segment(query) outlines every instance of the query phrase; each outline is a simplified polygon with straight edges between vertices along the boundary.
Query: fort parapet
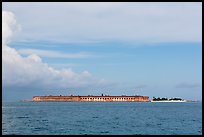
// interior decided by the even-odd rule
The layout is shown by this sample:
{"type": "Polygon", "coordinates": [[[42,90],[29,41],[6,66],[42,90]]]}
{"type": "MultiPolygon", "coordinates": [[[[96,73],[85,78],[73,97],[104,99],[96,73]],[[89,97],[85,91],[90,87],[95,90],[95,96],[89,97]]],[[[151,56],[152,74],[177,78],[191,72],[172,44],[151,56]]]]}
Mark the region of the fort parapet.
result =
{"type": "Polygon", "coordinates": [[[38,102],[148,102],[150,101],[148,96],[89,96],[91,95],[87,96],[60,96],[62,95],[58,96],[53,96],[49,95],[51,96],[33,96],[33,101],[38,102]]]}

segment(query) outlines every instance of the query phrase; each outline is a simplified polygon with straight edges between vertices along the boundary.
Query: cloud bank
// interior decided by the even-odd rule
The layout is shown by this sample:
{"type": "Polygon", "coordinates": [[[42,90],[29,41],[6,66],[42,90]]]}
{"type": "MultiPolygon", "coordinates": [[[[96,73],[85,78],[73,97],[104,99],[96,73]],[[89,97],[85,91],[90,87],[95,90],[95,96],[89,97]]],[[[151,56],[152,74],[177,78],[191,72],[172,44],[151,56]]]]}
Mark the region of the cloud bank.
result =
{"type": "Polygon", "coordinates": [[[19,37],[30,40],[43,40],[65,42],[73,42],[114,41],[125,41],[145,43],[160,42],[202,42],[202,3],[195,2],[175,3],[158,3],[145,3],[139,2],[133,3],[117,2],[119,3],[105,2],[90,2],[85,3],[81,2],[47,3],[37,3],[23,2],[21,3],[3,3],[3,9],[11,10],[15,12],[23,25],[24,31],[19,37]],[[39,21],[33,21],[33,18],[37,19],[39,21]]]}
{"type": "Polygon", "coordinates": [[[70,69],[58,70],[51,67],[43,61],[39,56],[35,54],[31,54],[26,57],[21,56],[16,49],[9,47],[9,43],[15,31],[19,29],[19,26],[16,21],[14,14],[11,12],[6,11],[2,11],[2,47],[2,65],[3,83],[3,87],[34,87],[65,88],[77,88],[96,87],[100,87],[107,86],[108,82],[103,79],[97,79],[93,77],[91,73],[87,71],[83,71],[83,72],[79,74],[74,72],[70,67],[70,69]]]}

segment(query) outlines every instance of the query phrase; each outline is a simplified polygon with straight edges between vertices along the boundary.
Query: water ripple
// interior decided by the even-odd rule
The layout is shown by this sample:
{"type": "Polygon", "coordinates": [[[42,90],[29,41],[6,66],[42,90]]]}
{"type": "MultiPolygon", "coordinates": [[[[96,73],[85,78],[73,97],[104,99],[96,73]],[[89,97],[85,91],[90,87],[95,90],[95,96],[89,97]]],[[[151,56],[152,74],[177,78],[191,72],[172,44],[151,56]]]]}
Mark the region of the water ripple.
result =
{"type": "Polygon", "coordinates": [[[25,102],[17,102],[15,103],[7,103],[3,105],[2,120],[2,134],[5,135],[10,134],[33,135],[37,134],[56,135],[93,135],[97,134],[104,135],[126,135],[124,134],[133,135],[153,135],[157,134],[174,135],[180,134],[191,135],[202,134],[202,107],[201,103],[188,103],[166,104],[160,103],[156,104],[150,103],[137,103],[133,102],[127,103],[118,102],[111,103],[89,102],[91,103],[75,102],[55,102],[51,103],[42,102],[38,103],[34,102],[29,102],[29,104],[25,102]]]}

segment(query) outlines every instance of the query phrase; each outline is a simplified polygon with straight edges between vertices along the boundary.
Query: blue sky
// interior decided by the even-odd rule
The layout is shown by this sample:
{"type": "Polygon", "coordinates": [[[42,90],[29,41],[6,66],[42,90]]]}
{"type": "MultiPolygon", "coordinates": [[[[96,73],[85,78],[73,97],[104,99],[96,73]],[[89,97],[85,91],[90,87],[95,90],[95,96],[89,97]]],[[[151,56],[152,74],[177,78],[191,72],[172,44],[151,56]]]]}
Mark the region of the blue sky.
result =
{"type": "MultiPolygon", "coordinates": [[[[67,3],[63,4],[57,3],[3,3],[3,11],[11,11],[15,16],[17,31],[14,31],[13,36],[9,43],[6,43],[6,47],[15,49],[20,59],[9,65],[7,60],[3,61],[3,70],[3,81],[16,81],[16,83],[3,82],[3,99],[8,100],[30,99],[35,95],[39,95],[60,94],[65,95],[70,94],[85,95],[89,94],[98,95],[102,93],[112,95],[135,95],[135,94],[159,97],[180,97],[185,99],[202,100],[202,38],[202,3],[196,3],[126,3],[98,3],[67,3]],[[29,55],[34,55],[30,63],[26,61],[29,55]],[[36,66],[36,69],[31,70],[25,69],[31,65],[36,66]],[[38,69],[46,72],[51,71],[48,74],[36,72],[38,69]],[[33,73],[43,77],[40,79],[34,78],[33,73]],[[17,78],[22,76],[26,82],[17,78]],[[47,74],[54,76],[46,79],[47,74]],[[13,75],[16,75],[16,79],[12,79],[13,75]],[[27,67],[19,67],[21,64],[27,67]],[[10,65],[10,70],[6,69],[10,65]],[[53,81],[56,85],[51,84],[53,81]],[[13,74],[9,75],[10,71],[13,74]]],[[[5,57],[10,58],[12,62],[12,53],[5,54],[5,57]]]]}

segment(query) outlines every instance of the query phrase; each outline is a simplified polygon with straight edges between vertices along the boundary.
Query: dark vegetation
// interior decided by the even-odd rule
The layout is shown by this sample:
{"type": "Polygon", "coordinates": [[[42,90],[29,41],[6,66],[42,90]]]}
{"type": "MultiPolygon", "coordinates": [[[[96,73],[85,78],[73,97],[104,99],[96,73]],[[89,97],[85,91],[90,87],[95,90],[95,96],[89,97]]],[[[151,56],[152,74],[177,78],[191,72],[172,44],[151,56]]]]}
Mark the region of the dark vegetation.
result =
{"type": "Polygon", "coordinates": [[[180,98],[169,98],[171,99],[166,98],[162,98],[158,97],[158,98],[153,97],[153,101],[157,101],[170,100],[183,100],[180,98]]]}

